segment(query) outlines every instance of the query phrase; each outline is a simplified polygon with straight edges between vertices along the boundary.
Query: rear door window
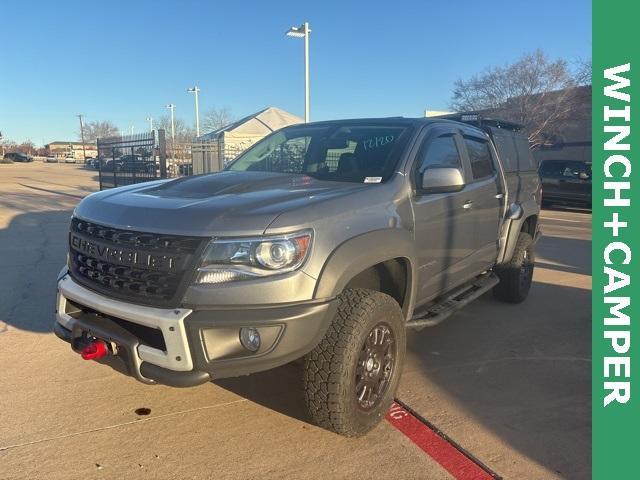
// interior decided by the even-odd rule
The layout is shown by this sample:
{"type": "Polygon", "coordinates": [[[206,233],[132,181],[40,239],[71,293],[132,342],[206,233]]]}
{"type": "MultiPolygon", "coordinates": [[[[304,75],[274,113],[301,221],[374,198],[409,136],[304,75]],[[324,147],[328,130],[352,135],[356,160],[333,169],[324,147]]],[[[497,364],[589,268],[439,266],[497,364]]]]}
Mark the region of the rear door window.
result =
{"type": "Polygon", "coordinates": [[[494,169],[489,146],[487,141],[469,137],[464,137],[464,140],[470,160],[473,179],[476,180],[487,178],[493,175],[494,169]]]}

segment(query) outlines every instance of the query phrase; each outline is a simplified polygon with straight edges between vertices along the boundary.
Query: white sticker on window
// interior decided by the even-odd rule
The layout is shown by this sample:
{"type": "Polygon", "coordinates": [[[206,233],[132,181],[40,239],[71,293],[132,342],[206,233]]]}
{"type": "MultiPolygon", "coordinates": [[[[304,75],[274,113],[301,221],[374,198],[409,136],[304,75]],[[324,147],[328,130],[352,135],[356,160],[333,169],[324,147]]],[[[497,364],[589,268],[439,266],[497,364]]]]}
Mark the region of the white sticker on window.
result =
{"type": "Polygon", "coordinates": [[[364,182],[365,183],[381,183],[382,179],[382,177],[365,177],[364,182]]]}

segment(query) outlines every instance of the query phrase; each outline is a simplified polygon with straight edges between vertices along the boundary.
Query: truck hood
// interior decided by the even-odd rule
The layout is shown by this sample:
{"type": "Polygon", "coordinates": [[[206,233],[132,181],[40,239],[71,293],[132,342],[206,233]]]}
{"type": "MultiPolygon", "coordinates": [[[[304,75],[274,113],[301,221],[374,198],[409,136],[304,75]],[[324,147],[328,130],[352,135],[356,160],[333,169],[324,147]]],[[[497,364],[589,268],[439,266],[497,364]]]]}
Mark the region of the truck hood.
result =
{"type": "Polygon", "coordinates": [[[370,186],[363,184],[321,181],[302,175],[284,174],[261,172],[226,172],[151,182],[97,192],[85,198],[77,207],[74,214],[86,220],[119,228],[158,233],[168,233],[199,236],[228,236],[261,234],[281,213],[350,194],[370,186]]]}

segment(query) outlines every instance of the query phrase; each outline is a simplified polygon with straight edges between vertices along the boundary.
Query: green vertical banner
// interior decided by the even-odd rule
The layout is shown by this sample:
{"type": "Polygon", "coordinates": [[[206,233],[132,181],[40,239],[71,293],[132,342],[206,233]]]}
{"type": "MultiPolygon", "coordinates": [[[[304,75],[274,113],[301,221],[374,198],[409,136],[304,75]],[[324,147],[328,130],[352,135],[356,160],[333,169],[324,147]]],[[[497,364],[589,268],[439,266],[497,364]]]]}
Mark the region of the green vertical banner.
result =
{"type": "Polygon", "coordinates": [[[593,385],[592,389],[593,419],[593,479],[640,479],[640,382],[634,379],[640,376],[640,272],[638,268],[640,261],[640,144],[640,67],[640,2],[636,0],[594,0],[593,5],[593,241],[593,385]]]}

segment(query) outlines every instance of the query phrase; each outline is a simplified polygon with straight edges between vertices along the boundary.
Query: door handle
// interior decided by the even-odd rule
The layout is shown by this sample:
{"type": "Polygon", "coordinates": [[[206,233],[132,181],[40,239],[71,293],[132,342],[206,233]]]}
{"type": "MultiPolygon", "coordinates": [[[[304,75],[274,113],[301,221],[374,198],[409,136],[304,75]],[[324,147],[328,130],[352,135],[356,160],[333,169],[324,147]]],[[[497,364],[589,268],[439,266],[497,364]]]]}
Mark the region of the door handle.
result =
{"type": "Polygon", "coordinates": [[[504,194],[503,193],[499,193],[495,195],[496,200],[497,199],[501,199],[504,198],[504,194]]]}
{"type": "Polygon", "coordinates": [[[468,201],[463,204],[463,208],[467,210],[472,208],[473,203],[472,201],[468,201]]]}

